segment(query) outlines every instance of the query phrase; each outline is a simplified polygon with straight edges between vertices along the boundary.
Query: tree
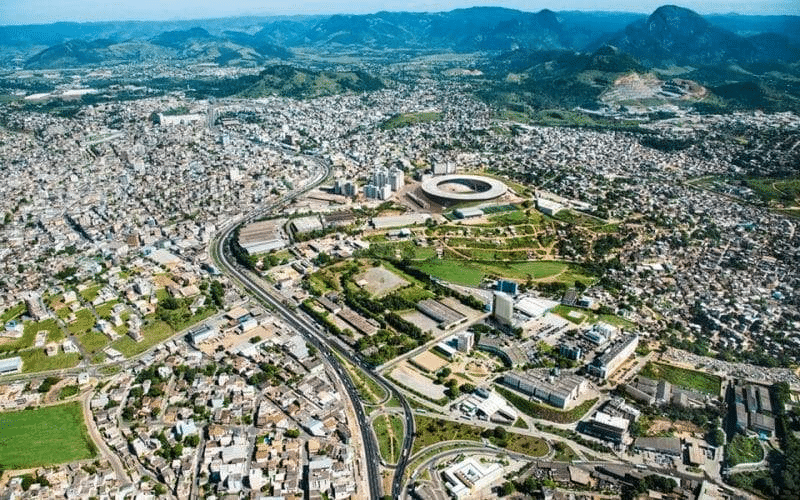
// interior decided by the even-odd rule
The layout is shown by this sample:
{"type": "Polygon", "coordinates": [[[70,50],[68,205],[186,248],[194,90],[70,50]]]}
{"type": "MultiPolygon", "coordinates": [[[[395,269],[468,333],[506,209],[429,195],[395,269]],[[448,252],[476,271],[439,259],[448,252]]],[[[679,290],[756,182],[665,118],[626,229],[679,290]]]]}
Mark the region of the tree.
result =
{"type": "Polygon", "coordinates": [[[500,489],[499,493],[498,491],[498,496],[503,497],[510,495],[515,492],[515,487],[513,483],[509,481],[506,481],[500,489]]]}
{"type": "Polygon", "coordinates": [[[288,438],[298,438],[300,434],[299,430],[297,429],[288,429],[284,432],[284,436],[288,438]]]}

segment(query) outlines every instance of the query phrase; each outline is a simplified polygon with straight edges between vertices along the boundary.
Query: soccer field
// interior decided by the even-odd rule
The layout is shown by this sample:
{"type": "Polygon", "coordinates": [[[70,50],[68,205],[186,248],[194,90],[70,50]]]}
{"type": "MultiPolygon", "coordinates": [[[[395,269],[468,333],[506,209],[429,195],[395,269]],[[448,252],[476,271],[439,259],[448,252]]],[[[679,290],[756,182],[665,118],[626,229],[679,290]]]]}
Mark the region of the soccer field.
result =
{"type": "Polygon", "coordinates": [[[56,464],[94,457],[97,449],[88,436],[79,402],[74,402],[55,406],[11,412],[0,413],[0,463],[6,469],[21,469],[56,464]]]}

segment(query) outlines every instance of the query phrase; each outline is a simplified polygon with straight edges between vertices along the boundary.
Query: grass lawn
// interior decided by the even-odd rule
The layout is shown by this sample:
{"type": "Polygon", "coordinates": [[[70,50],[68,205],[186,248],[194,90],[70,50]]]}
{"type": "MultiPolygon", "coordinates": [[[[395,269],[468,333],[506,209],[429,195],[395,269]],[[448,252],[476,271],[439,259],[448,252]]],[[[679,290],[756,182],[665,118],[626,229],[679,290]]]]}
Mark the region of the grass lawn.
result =
{"type": "Polygon", "coordinates": [[[660,380],[664,380],[682,388],[698,391],[716,396],[720,394],[721,380],[718,376],[702,372],[659,363],[648,362],[639,374],[648,378],[660,380]]]}
{"type": "Polygon", "coordinates": [[[14,412],[0,413],[0,461],[6,469],[20,469],[57,464],[91,458],[96,455],[95,445],[89,439],[85,425],[80,403],[74,402],[60,405],[14,412]]]}
{"type": "Polygon", "coordinates": [[[764,455],[764,451],[757,437],[747,437],[737,434],[725,448],[725,458],[729,466],[734,466],[738,464],[758,462],[762,460],[764,455]]]}
{"type": "Polygon", "coordinates": [[[582,418],[597,401],[597,398],[586,401],[571,410],[565,411],[534,402],[507,389],[497,386],[496,388],[500,394],[519,410],[528,415],[534,418],[546,420],[557,423],[570,423],[575,422],[582,418]]]}
{"type": "Polygon", "coordinates": [[[24,303],[20,303],[6,310],[5,310],[0,318],[0,322],[4,325],[9,321],[18,317],[28,309],[24,303]]]}
{"type": "Polygon", "coordinates": [[[77,334],[77,339],[88,353],[93,354],[97,353],[107,346],[109,342],[108,337],[99,331],[91,331],[78,335],[77,334]]]}
{"type": "Polygon", "coordinates": [[[76,319],[67,326],[69,332],[74,335],[78,335],[89,331],[94,327],[95,323],[94,317],[89,309],[82,309],[75,312],[76,319]]]}
{"type": "MultiPolygon", "coordinates": [[[[484,429],[479,427],[418,415],[415,418],[417,432],[414,441],[412,454],[437,443],[456,440],[481,442],[484,429]]],[[[536,457],[540,457],[546,455],[549,449],[545,441],[539,438],[517,434],[509,431],[507,434],[506,449],[536,457]]]]}
{"type": "Polygon", "coordinates": [[[103,319],[109,320],[111,317],[111,313],[114,307],[118,304],[119,300],[112,300],[96,307],[95,310],[98,316],[103,319]]]}
{"type": "Polygon", "coordinates": [[[99,291],[102,289],[102,285],[95,285],[87,288],[80,292],[79,293],[84,300],[88,302],[92,302],[98,295],[99,291]]]}
{"type": "Polygon", "coordinates": [[[64,338],[64,334],[55,319],[47,319],[37,322],[33,322],[26,325],[26,331],[29,327],[34,332],[34,336],[39,331],[44,330],[48,330],[47,338],[47,342],[56,342],[61,340],[64,338]]]}
{"type": "Polygon", "coordinates": [[[168,324],[162,321],[155,321],[142,328],[143,341],[136,343],[129,335],[118,339],[112,343],[112,347],[120,352],[127,358],[134,356],[143,352],[173,335],[174,331],[168,324]]]}
{"type": "Polygon", "coordinates": [[[556,280],[565,281],[571,284],[576,280],[591,281],[591,278],[580,273],[577,269],[573,269],[566,263],[558,261],[528,261],[506,262],[484,261],[467,261],[452,259],[432,259],[416,264],[416,267],[423,271],[446,281],[467,286],[477,286],[487,274],[510,279],[525,280],[529,278],[540,280],[553,277],[561,273],[565,273],[556,280]]]}
{"type": "Polygon", "coordinates": [[[402,420],[400,423],[400,435],[392,435],[389,430],[390,428],[394,431],[395,427],[391,421],[399,418],[395,416],[383,415],[379,415],[373,422],[373,428],[376,434],[381,455],[387,463],[395,463],[399,460],[402,444],[402,420]]]}
{"type": "Polygon", "coordinates": [[[19,355],[23,361],[23,372],[28,373],[70,368],[76,366],[80,361],[80,355],[77,353],[60,353],[53,356],[47,356],[42,349],[34,349],[20,352],[19,355]]]}
{"type": "Polygon", "coordinates": [[[384,122],[381,126],[384,130],[388,130],[396,128],[408,126],[419,123],[423,123],[437,121],[441,119],[441,112],[415,112],[413,113],[405,113],[396,115],[384,122]]]}

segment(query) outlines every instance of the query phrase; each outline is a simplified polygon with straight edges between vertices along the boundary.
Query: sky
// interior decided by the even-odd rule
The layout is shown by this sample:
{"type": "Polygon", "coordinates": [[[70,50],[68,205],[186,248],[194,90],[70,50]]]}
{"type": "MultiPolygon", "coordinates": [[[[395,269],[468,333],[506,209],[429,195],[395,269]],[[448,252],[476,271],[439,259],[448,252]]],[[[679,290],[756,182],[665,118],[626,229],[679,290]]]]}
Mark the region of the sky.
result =
{"type": "MultiPolygon", "coordinates": [[[[535,12],[545,7],[555,11],[568,10],[620,11],[649,13],[670,0],[618,0],[614,1],[594,0],[498,0],[485,3],[461,0],[359,0],[347,2],[340,1],[304,0],[297,2],[287,2],[283,0],[185,0],[0,0],[0,25],[23,24],[42,24],[63,21],[151,20],[193,19],[247,15],[279,15],[302,14],[369,13],[383,10],[424,12],[446,11],[456,8],[484,5],[501,6],[535,12]]],[[[687,0],[676,4],[702,13],[779,14],[800,15],[800,0],[687,0]]]]}

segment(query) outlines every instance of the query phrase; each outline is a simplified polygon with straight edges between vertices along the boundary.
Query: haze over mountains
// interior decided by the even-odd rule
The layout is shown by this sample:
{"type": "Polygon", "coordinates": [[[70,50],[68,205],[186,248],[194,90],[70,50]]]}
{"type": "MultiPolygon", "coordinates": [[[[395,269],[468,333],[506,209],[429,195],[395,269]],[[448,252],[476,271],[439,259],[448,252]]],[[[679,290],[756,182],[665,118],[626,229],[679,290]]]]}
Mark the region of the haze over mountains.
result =
{"type": "Polygon", "coordinates": [[[479,7],[436,13],[380,12],[375,14],[296,17],[258,19],[248,18],[170,22],[65,23],[43,26],[0,26],[0,45],[5,53],[13,52],[17,62],[30,69],[54,68],[108,61],[144,60],[151,56],[200,58],[223,64],[257,65],[268,59],[289,59],[292,55],[289,49],[300,47],[362,47],[376,50],[397,49],[426,51],[445,50],[459,52],[563,49],[590,53],[608,43],[648,65],[743,63],[771,60],[796,62],[800,53],[800,18],[796,16],[715,16],[707,19],[689,10],[673,6],[663,6],[650,15],[596,12],[555,12],[545,10],[535,13],[492,7],[479,7]]]}
{"type": "MultiPolygon", "coordinates": [[[[678,92],[677,101],[703,95],[701,106],[707,112],[723,112],[737,109],[800,110],[800,16],[700,15],[687,9],[667,4],[649,15],[605,12],[528,12],[496,7],[478,7],[431,13],[386,12],[364,15],[305,16],[263,18],[247,17],[192,21],[150,22],[61,23],[50,25],[0,27],[0,63],[7,68],[38,70],[159,62],[210,63],[223,67],[244,69],[250,73],[239,79],[195,84],[196,97],[262,92],[305,98],[331,92],[371,90],[381,86],[371,79],[394,65],[411,64],[418,71],[425,71],[427,57],[442,55],[435,60],[447,62],[456,73],[482,79],[475,92],[508,108],[526,111],[550,107],[595,108],[609,92],[616,92],[621,77],[630,72],[649,73],[646,94],[665,82],[674,88],[704,88],[710,92],[678,92]],[[287,68],[286,64],[318,72],[304,76],[287,68]],[[318,71],[360,71],[339,76],[318,71]],[[691,83],[668,83],[676,77],[691,83]]],[[[389,78],[398,78],[397,65],[390,72],[389,78]]]]}

